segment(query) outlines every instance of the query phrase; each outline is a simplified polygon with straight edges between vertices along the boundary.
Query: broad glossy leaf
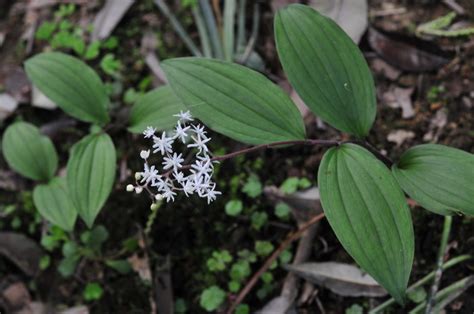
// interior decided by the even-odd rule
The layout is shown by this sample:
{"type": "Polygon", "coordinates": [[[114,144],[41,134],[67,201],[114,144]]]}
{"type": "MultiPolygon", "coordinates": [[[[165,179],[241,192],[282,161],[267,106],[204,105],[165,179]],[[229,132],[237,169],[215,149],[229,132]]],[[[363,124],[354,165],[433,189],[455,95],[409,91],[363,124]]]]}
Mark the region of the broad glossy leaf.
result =
{"type": "Polygon", "coordinates": [[[403,193],[398,184],[387,167],[364,148],[353,144],[345,144],[338,147],[331,148],[324,156],[318,174],[318,180],[322,205],[327,218],[338,239],[354,260],[378,282],[399,302],[403,302],[412,264],[414,252],[414,236],[410,212],[403,193]]]}
{"type": "Polygon", "coordinates": [[[2,148],[4,156],[9,166],[15,171],[28,178],[35,180],[48,180],[53,177],[58,165],[58,157],[53,144],[49,138],[41,134],[36,126],[25,122],[16,122],[8,127],[3,135],[2,148]]]}
{"type": "Polygon", "coordinates": [[[159,130],[164,130],[172,128],[176,123],[178,119],[172,115],[174,115],[185,109],[180,100],[175,95],[169,86],[164,86],[147,93],[138,99],[138,100],[132,108],[130,114],[130,124],[129,131],[136,133],[142,133],[148,125],[156,128],[159,130]]]}
{"type": "Polygon", "coordinates": [[[289,97],[278,87],[259,73],[240,65],[217,60],[198,58],[180,58],[163,61],[163,68],[167,75],[170,85],[175,93],[189,110],[209,127],[214,130],[236,140],[251,144],[259,144],[280,141],[304,139],[305,135],[304,125],[300,113],[289,97]]]}
{"type": "Polygon", "coordinates": [[[77,217],[77,212],[73,205],[69,195],[66,179],[57,177],[52,179],[49,183],[36,186],[33,193],[33,197],[34,203],[39,212],[42,216],[53,224],[67,231],[72,231],[77,217]]]}
{"type": "Polygon", "coordinates": [[[82,121],[95,123],[103,125],[109,121],[107,109],[109,101],[105,88],[100,78],[94,71],[94,70],[78,59],[59,52],[48,52],[39,54],[29,59],[25,63],[25,69],[28,76],[35,86],[68,114],[82,121]]]}
{"type": "Polygon", "coordinates": [[[461,212],[468,215],[474,216],[474,155],[461,150],[441,145],[433,144],[425,144],[411,148],[403,154],[398,164],[392,167],[393,174],[398,181],[404,191],[412,198],[425,208],[433,212],[444,215],[449,215],[455,212],[461,212]]]}
{"type": "Polygon", "coordinates": [[[275,34],[278,53],[284,69],[290,82],[306,104],[314,113],[339,130],[361,137],[367,135],[373,123],[376,113],[376,102],[373,78],[366,62],[360,50],[336,23],[307,6],[295,4],[277,12],[275,19],[275,34]]]}
{"type": "Polygon", "coordinates": [[[73,146],[70,158],[67,165],[67,179],[69,192],[73,203],[80,216],[86,223],[88,227],[92,227],[94,221],[111,192],[115,177],[116,161],[116,153],[114,145],[110,137],[106,133],[89,135],[73,146]]]}

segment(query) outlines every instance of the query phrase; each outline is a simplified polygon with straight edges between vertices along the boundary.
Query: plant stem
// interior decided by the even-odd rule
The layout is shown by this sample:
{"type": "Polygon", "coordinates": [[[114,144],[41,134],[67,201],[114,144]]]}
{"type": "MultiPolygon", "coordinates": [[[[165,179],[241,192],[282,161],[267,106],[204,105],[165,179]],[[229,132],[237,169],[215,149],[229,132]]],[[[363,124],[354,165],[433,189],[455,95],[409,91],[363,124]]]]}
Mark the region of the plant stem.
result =
{"type": "MultiPolygon", "coordinates": [[[[436,271],[432,271],[409,287],[406,292],[408,293],[413,291],[419,287],[422,286],[432,280],[436,276],[436,271]]],[[[446,270],[458,264],[467,260],[471,259],[473,257],[470,255],[461,255],[450,260],[443,264],[443,269],[446,270]]],[[[381,312],[393,304],[395,304],[395,299],[391,298],[386,301],[370,311],[369,310],[369,314],[375,314],[381,312]]]]}
{"type": "Polygon", "coordinates": [[[435,304],[435,300],[436,294],[438,290],[443,271],[443,262],[446,251],[452,224],[452,216],[445,216],[444,219],[443,231],[439,248],[437,263],[437,267],[435,273],[435,277],[432,285],[430,294],[427,300],[427,304],[425,313],[430,314],[432,309],[435,304]]]}
{"type": "MultiPolygon", "coordinates": [[[[437,293],[434,299],[438,302],[443,301],[443,299],[448,298],[452,295],[459,296],[459,294],[463,292],[474,284],[474,276],[468,276],[458,281],[443,289],[437,293]]],[[[419,305],[409,312],[409,314],[416,314],[420,313],[427,304],[426,301],[419,305]]],[[[440,308],[434,309],[433,313],[438,313],[438,311],[442,309],[440,308]]]]}
{"type": "Polygon", "coordinates": [[[247,283],[244,288],[240,291],[238,295],[226,312],[228,314],[232,314],[237,306],[243,301],[246,295],[250,292],[264,272],[267,271],[272,264],[285,249],[294,241],[302,236],[305,231],[317,222],[324,218],[324,213],[322,213],[313,217],[300,227],[296,232],[290,233],[284,241],[280,245],[265,262],[261,267],[251,278],[247,283]]]}

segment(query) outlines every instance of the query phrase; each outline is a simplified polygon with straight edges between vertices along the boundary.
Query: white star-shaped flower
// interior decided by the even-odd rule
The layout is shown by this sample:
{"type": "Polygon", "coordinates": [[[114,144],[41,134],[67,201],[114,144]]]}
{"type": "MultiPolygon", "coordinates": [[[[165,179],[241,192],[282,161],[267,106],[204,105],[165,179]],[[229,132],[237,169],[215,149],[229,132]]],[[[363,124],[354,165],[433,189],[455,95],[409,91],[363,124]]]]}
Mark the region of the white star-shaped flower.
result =
{"type": "Polygon", "coordinates": [[[162,194],[163,198],[165,198],[167,202],[170,202],[170,200],[174,201],[174,196],[177,194],[170,188],[166,189],[162,194]]]}
{"type": "Polygon", "coordinates": [[[217,198],[217,195],[223,194],[220,192],[215,190],[216,184],[214,183],[212,187],[213,188],[208,189],[208,190],[205,196],[207,199],[207,203],[209,204],[217,198]]]}
{"type": "Polygon", "coordinates": [[[172,137],[166,137],[166,132],[163,132],[161,138],[155,136],[153,139],[154,141],[153,149],[154,148],[156,149],[152,152],[155,153],[159,151],[160,151],[162,155],[165,155],[165,153],[172,153],[172,145],[174,141],[172,137]]]}
{"type": "Polygon", "coordinates": [[[194,147],[198,149],[199,151],[199,153],[207,153],[208,151],[208,149],[206,143],[210,141],[212,139],[210,138],[204,139],[199,136],[196,137],[192,137],[194,141],[194,143],[190,144],[187,145],[188,148],[192,148],[194,147]]]}
{"type": "Polygon", "coordinates": [[[191,115],[190,111],[185,111],[187,112],[180,111],[180,113],[178,114],[173,115],[174,117],[178,117],[180,122],[184,123],[188,121],[193,121],[192,115],[191,115]]]}
{"type": "Polygon", "coordinates": [[[199,124],[197,125],[192,125],[193,130],[192,131],[199,137],[203,139],[207,139],[206,133],[208,133],[204,130],[204,126],[203,126],[199,124]]]}
{"type": "Polygon", "coordinates": [[[153,137],[156,131],[156,128],[154,128],[150,126],[149,126],[144,130],[143,134],[145,138],[149,138],[153,137]]]}
{"type": "Polygon", "coordinates": [[[188,134],[186,133],[190,128],[190,126],[186,126],[183,128],[179,122],[178,123],[175,129],[175,133],[174,138],[180,138],[183,143],[185,143],[186,139],[187,136],[188,138],[188,134]]]}
{"type": "Polygon", "coordinates": [[[184,162],[184,159],[182,158],[182,154],[180,154],[174,153],[173,156],[169,157],[171,156],[164,157],[163,165],[164,165],[163,169],[167,170],[168,169],[173,168],[174,171],[177,171],[177,169],[182,167],[182,164],[180,163],[184,162]]]}
{"type": "Polygon", "coordinates": [[[141,173],[142,176],[141,183],[146,182],[147,184],[152,181],[152,185],[159,177],[158,172],[159,171],[155,169],[155,166],[151,166],[151,168],[146,162],[144,165],[144,172],[141,173]]]}

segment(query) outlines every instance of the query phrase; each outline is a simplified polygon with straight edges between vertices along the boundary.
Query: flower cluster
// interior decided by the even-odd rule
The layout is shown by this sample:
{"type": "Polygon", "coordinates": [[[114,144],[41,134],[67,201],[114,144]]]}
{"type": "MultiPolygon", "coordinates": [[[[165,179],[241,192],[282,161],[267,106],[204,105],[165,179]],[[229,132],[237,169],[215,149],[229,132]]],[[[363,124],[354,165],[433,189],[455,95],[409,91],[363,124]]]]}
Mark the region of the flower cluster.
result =
{"type": "Polygon", "coordinates": [[[162,169],[159,171],[157,166],[149,164],[150,150],[145,150],[141,151],[140,156],[144,161],[144,168],[143,172],[137,172],[135,176],[136,180],[136,185],[127,185],[127,191],[141,193],[144,189],[153,194],[156,200],[160,200],[164,199],[168,202],[173,201],[178,192],[182,192],[187,196],[195,194],[202,198],[206,198],[208,203],[214,201],[221,192],[215,190],[217,184],[212,181],[212,177],[216,161],[212,160],[207,144],[211,139],[205,134],[207,133],[202,125],[198,124],[192,124],[193,119],[189,111],[181,112],[174,116],[178,118],[177,124],[172,132],[164,132],[159,136],[155,135],[156,129],[152,127],[147,127],[143,134],[145,138],[153,140],[152,153],[160,156],[162,169]],[[192,164],[184,165],[184,158],[182,153],[178,153],[173,150],[173,146],[176,142],[180,142],[193,151],[195,159],[192,164]]]}

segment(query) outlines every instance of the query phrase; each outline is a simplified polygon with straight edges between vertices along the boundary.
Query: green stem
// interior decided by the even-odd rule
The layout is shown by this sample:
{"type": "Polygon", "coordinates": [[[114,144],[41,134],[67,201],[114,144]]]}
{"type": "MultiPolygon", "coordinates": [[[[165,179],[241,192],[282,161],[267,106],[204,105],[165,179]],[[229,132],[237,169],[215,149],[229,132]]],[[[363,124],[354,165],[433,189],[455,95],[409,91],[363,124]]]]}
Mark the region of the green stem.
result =
{"type": "Polygon", "coordinates": [[[435,277],[432,286],[429,298],[427,300],[427,305],[425,313],[430,314],[432,309],[435,304],[435,299],[443,272],[443,262],[446,252],[450,233],[452,224],[452,216],[445,216],[442,235],[438,254],[437,263],[437,267],[435,271],[435,277]]]}
{"type": "MultiPolygon", "coordinates": [[[[429,282],[435,277],[435,271],[433,271],[428,274],[416,282],[407,289],[407,293],[411,292],[429,282]]],[[[471,259],[473,257],[470,255],[461,255],[450,260],[443,264],[443,269],[446,270],[458,264],[467,260],[471,259]]],[[[392,305],[396,303],[394,299],[391,298],[386,301],[370,311],[369,310],[369,314],[373,314],[381,312],[392,305]]]]}
{"type": "MultiPolygon", "coordinates": [[[[459,295],[459,292],[462,292],[474,284],[474,276],[469,276],[454,283],[438,292],[434,298],[436,302],[439,302],[453,294],[459,295]]],[[[424,308],[428,309],[426,301],[420,304],[408,313],[411,314],[417,314],[421,312],[424,308]]]]}

